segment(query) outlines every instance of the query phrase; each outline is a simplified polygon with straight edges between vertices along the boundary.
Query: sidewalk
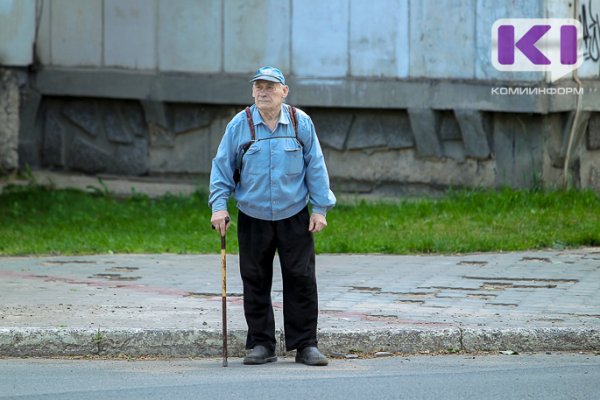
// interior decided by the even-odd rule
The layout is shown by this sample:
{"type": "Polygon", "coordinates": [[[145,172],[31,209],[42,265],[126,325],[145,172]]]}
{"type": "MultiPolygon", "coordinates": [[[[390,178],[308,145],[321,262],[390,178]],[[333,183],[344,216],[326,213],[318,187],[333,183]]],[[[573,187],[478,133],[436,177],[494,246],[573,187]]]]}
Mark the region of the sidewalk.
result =
{"type": "MultiPolygon", "coordinates": [[[[38,184],[51,186],[58,189],[71,188],[75,188],[86,191],[104,190],[108,190],[113,194],[120,197],[125,196],[129,196],[135,193],[140,194],[145,194],[151,198],[159,197],[167,193],[175,195],[181,194],[186,195],[193,193],[197,188],[196,182],[191,179],[179,179],[136,177],[120,177],[112,175],[106,175],[92,176],[88,175],[57,172],[42,170],[32,172],[33,180],[38,184]]],[[[27,185],[30,181],[23,179],[0,179],[0,192],[8,185],[12,184],[21,185],[27,185]]],[[[203,185],[207,188],[207,184],[203,185]]]]}
{"type": "MultiPolygon", "coordinates": [[[[576,250],[437,256],[317,255],[317,267],[320,301],[319,337],[321,349],[328,354],[388,352],[493,351],[600,351],[600,248],[576,250]]],[[[221,356],[221,272],[219,255],[161,255],[106,255],[59,257],[0,257],[0,356],[53,356],[97,354],[108,355],[221,356]]],[[[230,356],[240,356],[244,354],[245,328],[237,254],[228,256],[228,326],[230,356]]],[[[276,263],[273,287],[273,301],[278,332],[282,329],[282,296],[280,270],[276,263]]],[[[166,187],[154,182],[152,191],[159,193],[166,187]]],[[[126,186],[136,182],[118,182],[126,186]]],[[[284,346],[280,339],[280,355],[284,346]]]]}

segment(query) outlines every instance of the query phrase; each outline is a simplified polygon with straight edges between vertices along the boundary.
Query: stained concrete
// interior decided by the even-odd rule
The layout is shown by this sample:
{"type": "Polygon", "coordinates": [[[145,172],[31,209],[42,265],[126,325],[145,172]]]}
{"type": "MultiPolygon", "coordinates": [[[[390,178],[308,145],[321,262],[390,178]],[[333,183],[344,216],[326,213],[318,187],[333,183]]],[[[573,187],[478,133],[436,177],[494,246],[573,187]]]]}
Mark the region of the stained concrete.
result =
{"type": "Polygon", "coordinates": [[[18,157],[18,149],[20,122],[20,92],[15,74],[10,70],[0,69],[0,171],[9,171],[17,169],[19,164],[18,157]]]}

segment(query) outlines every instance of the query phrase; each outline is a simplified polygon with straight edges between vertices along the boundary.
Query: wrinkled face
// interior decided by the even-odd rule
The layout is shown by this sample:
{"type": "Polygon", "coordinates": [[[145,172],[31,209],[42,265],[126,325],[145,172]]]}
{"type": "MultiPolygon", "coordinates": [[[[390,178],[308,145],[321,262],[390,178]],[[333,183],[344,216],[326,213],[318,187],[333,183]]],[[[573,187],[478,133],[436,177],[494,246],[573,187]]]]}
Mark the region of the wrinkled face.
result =
{"type": "Polygon", "coordinates": [[[282,104],[287,95],[289,90],[288,86],[284,85],[280,83],[263,80],[258,80],[253,83],[252,90],[252,95],[255,99],[255,103],[260,111],[269,111],[274,112],[280,110],[282,104]]]}

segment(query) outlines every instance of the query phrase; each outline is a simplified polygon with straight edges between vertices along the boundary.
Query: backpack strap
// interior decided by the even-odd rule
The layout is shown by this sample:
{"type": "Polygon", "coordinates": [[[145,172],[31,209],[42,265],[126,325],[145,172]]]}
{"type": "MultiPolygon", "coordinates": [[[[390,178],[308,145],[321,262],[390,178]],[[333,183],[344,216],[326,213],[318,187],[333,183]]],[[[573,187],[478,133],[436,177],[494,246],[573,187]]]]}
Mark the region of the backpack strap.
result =
{"type": "MultiPolygon", "coordinates": [[[[243,145],[242,146],[242,150],[240,155],[236,161],[236,166],[233,177],[235,184],[239,183],[241,176],[241,168],[243,160],[243,157],[248,149],[252,143],[256,142],[255,126],[254,126],[251,109],[248,105],[245,109],[245,112],[251,136],[251,140],[243,145]]],[[[288,106],[288,110],[291,117],[291,120],[295,135],[294,137],[289,136],[285,136],[285,138],[295,138],[299,142],[302,147],[304,147],[304,144],[298,135],[298,125],[296,108],[292,106],[288,106]]],[[[272,138],[268,138],[266,139],[284,138],[279,136],[272,138]]]]}
{"type": "Polygon", "coordinates": [[[292,125],[294,129],[295,135],[297,137],[298,137],[297,118],[296,112],[296,108],[292,106],[288,106],[288,110],[290,114],[291,118],[292,125]]]}
{"type": "MultiPolygon", "coordinates": [[[[253,121],[251,109],[248,105],[245,109],[246,116],[251,135],[251,141],[243,146],[245,151],[256,139],[255,128],[253,121]]],[[[299,142],[303,148],[304,144],[299,137],[298,132],[298,127],[297,110],[295,107],[288,105],[288,111],[291,117],[291,121],[295,134],[295,139],[299,142]]]]}
{"type": "Polygon", "coordinates": [[[292,123],[294,129],[295,135],[296,140],[300,143],[302,147],[304,147],[304,143],[302,141],[299,137],[298,132],[298,127],[297,112],[296,108],[292,106],[288,106],[288,110],[290,114],[292,123]]]}
{"type": "Polygon", "coordinates": [[[249,127],[251,134],[251,141],[255,141],[255,127],[253,122],[251,110],[249,106],[248,105],[245,109],[245,111],[249,127]]]}
{"type": "Polygon", "coordinates": [[[234,170],[233,179],[236,184],[239,183],[241,176],[241,168],[244,155],[253,142],[255,142],[255,127],[253,122],[251,110],[248,105],[245,109],[246,116],[250,131],[251,135],[251,140],[248,142],[242,145],[242,149],[236,160],[236,166],[234,170]]]}

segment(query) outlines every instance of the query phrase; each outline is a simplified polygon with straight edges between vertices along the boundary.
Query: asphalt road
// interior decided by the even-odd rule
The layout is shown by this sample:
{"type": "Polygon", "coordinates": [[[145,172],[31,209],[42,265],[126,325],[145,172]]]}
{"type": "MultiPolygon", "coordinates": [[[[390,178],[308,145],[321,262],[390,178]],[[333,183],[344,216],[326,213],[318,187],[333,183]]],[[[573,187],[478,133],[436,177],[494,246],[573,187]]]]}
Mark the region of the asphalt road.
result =
{"type": "Polygon", "coordinates": [[[333,360],[328,367],[309,367],[295,363],[289,357],[264,366],[243,366],[240,359],[230,359],[229,368],[222,368],[220,359],[141,361],[39,359],[0,359],[0,399],[87,399],[145,399],[285,399],[409,399],[413,400],[426,399],[598,399],[600,395],[600,356],[592,354],[553,354],[493,355],[477,356],[460,354],[448,356],[417,356],[354,360],[333,360]]]}

